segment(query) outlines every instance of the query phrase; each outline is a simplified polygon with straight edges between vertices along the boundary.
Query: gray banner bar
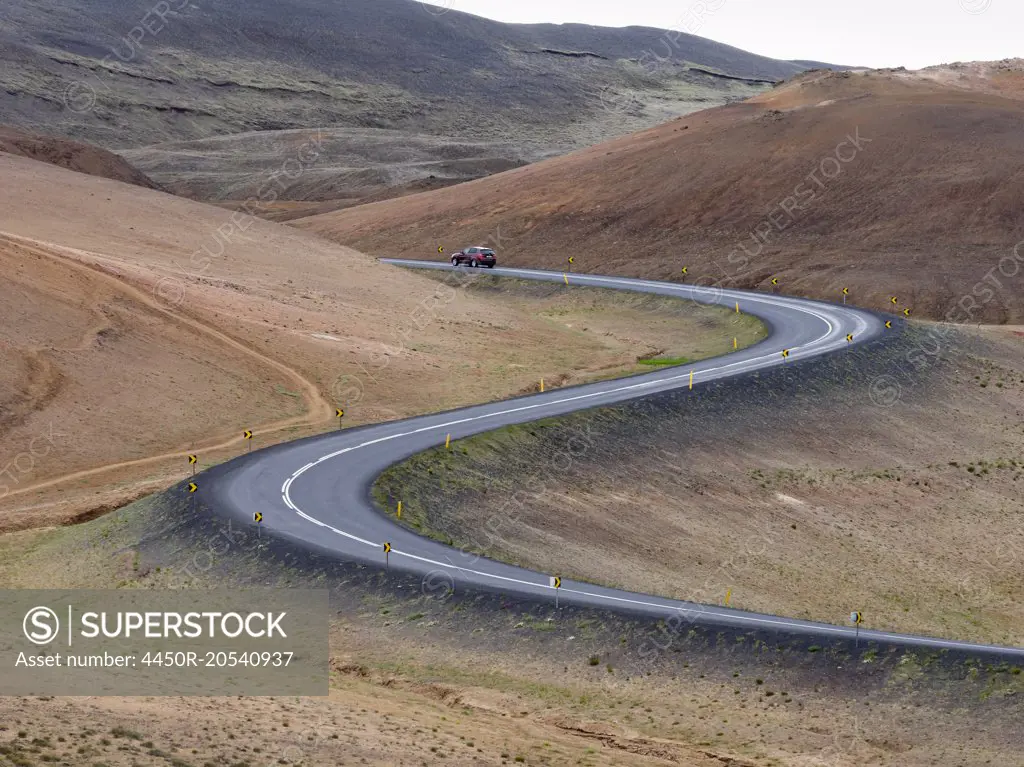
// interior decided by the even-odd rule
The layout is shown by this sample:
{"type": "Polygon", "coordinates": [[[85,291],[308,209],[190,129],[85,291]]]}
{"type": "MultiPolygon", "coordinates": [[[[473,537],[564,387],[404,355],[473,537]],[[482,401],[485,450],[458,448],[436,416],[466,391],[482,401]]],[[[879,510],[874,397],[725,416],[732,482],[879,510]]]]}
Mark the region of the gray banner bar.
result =
{"type": "Polygon", "coordinates": [[[281,695],[324,696],[328,694],[329,630],[330,612],[328,590],[31,590],[0,590],[0,695],[121,696],[213,696],[228,695],[273,696],[281,695]]]}

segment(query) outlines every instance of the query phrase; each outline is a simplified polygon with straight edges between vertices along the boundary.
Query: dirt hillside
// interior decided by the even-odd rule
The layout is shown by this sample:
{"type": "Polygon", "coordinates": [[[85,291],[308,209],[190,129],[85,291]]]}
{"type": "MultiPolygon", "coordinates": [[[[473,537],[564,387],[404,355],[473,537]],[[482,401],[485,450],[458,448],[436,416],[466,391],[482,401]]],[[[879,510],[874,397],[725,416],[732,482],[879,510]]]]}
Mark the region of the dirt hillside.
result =
{"type": "Polygon", "coordinates": [[[143,169],[168,191],[193,199],[208,201],[259,199],[266,175],[282,169],[283,158],[296,146],[314,139],[320,144],[321,158],[308,172],[281,177],[277,200],[304,201],[337,201],[332,210],[368,197],[367,202],[399,195],[404,185],[422,185],[416,192],[473,179],[514,168],[553,154],[536,147],[509,142],[461,140],[409,131],[359,128],[308,129],[304,130],[264,131],[227,135],[199,141],[164,144],[120,152],[134,166],[143,169]]]}
{"type": "Polygon", "coordinates": [[[21,156],[48,163],[79,172],[149,188],[156,188],[155,184],[143,173],[134,167],[126,160],[111,152],[85,143],[39,135],[0,125],[0,152],[21,156]]]}
{"type": "Polygon", "coordinates": [[[293,184],[281,199],[314,201],[355,199],[372,193],[367,184],[400,190],[408,181],[479,178],[535,158],[536,151],[562,153],[655,125],[675,116],[748,97],[816,64],[768,59],[680,31],[695,26],[691,17],[675,31],[640,27],[604,28],[580,24],[507,24],[413,0],[253,0],[240,5],[229,1],[153,3],[149,0],[69,0],[42,10],[34,0],[8,0],[0,5],[0,113],[7,124],[51,135],[85,140],[113,150],[141,150],[129,159],[165,187],[204,200],[245,199],[243,167],[266,161],[276,171],[281,162],[264,154],[268,144],[288,145],[291,131],[318,128],[354,134],[337,162],[324,163],[316,183],[293,184]],[[396,141],[398,145],[383,162],[377,155],[396,141]]]}
{"type": "Polygon", "coordinates": [[[810,64],[769,59],[690,34],[642,27],[604,28],[581,24],[504,24],[447,7],[440,10],[414,0],[256,0],[241,4],[221,0],[207,3],[171,2],[168,9],[144,0],[69,0],[45,9],[32,0],[6,0],[0,7],[0,108],[6,123],[74,137],[117,148],[243,132],[321,127],[397,128],[488,140],[542,131],[564,139],[566,131],[602,123],[612,104],[620,123],[649,101],[721,100],[737,84],[758,88],[806,69],[810,64]]]}
{"type": "Polygon", "coordinates": [[[452,247],[483,241],[500,249],[504,263],[559,268],[573,254],[579,270],[676,279],[685,264],[691,281],[747,288],[767,287],[775,276],[783,292],[834,298],[849,286],[853,303],[887,309],[894,294],[918,316],[1011,323],[1024,319],[1024,292],[1016,282],[1022,265],[1013,248],[1024,236],[1021,166],[1024,162],[1024,106],[1019,99],[1020,62],[1001,62],[969,75],[952,67],[921,72],[810,73],[746,102],[700,112],[606,144],[455,187],[307,218],[296,224],[374,255],[432,258],[439,242],[452,247]]]}
{"type": "MultiPolygon", "coordinates": [[[[5,276],[0,293],[0,530],[95,513],[184,477],[186,451],[199,453],[201,467],[243,451],[242,430],[256,429],[256,447],[336,426],[335,405],[346,408],[346,426],[395,418],[523,393],[544,377],[552,384],[633,372],[641,354],[718,354],[710,336],[721,326],[707,313],[627,304],[616,299],[521,295],[497,289],[484,293],[463,282],[444,284],[428,276],[378,264],[371,258],[285,225],[0,153],[0,268],[5,276]]],[[[734,334],[746,342],[754,339],[731,327],[716,343],[730,345],[734,334]]]]}

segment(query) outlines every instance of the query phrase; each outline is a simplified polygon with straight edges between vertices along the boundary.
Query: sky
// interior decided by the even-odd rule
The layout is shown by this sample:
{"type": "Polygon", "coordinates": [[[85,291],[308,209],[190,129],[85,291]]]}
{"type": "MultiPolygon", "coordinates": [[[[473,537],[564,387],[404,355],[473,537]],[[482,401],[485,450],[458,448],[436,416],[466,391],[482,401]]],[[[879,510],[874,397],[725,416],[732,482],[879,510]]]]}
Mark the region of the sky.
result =
{"type": "Polygon", "coordinates": [[[508,22],[584,23],[605,26],[639,25],[690,32],[758,54],[784,59],[804,59],[859,66],[916,68],[955,61],[992,60],[1024,56],[1024,0],[757,0],[432,0],[428,10],[434,14],[450,9],[508,22]]]}

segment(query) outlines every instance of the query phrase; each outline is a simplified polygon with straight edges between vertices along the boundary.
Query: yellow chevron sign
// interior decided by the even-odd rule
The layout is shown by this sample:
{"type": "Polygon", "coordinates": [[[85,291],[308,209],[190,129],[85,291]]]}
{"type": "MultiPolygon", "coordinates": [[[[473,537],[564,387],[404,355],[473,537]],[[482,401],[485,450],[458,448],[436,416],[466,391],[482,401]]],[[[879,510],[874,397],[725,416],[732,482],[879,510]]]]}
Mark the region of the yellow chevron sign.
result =
{"type": "Polygon", "coordinates": [[[849,289],[845,287],[842,290],[842,294],[845,296],[849,295],[849,289]]]}
{"type": "Polygon", "coordinates": [[[190,482],[188,486],[189,492],[189,493],[193,493],[197,492],[198,488],[198,487],[194,482],[190,482]]]}
{"type": "Polygon", "coordinates": [[[243,432],[243,438],[247,440],[252,440],[253,438],[253,433],[251,430],[247,430],[243,432]]]}
{"type": "Polygon", "coordinates": [[[345,413],[344,409],[340,408],[336,409],[336,417],[339,418],[343,418],[345,414],[345,413]]]}
{"type": "Polygon", "coordinates": [[[197,462],[197,456],[195,455],[189,455],[188,458],[188,463],[191,465],[195,465],[197,462]]]}
{"type": "Polygon", "coordinates": [[[885,328],[888,329],[892,329],[892,322],[890,321],[886,321],[885,324],[885,328]]]}
{"type": "Polygon", "coordinates": [[[779,284],[779,280],[776,278],[772,278],[771,283],[773,286],[777,286],[779,284]]]}
{"type": "Polygon", "coordinates": [[[784,359],[788,359],[790,355],[790,351],[787,349],[782,351],[782,355],[784,359]]]}
{"type": "Polygon", "coordinates": [[[561,587],[562,582],[560,576],[551,576],[549,579],[549,583],[550,587],[557,589],[561,587]]]}
{"type": "Polygon", "coordinates": [[[568,263],[571,264],[575,263],[574,262],[574,257],[570,256],[568,259],[568,263]]]}
{"type": "Polygon", "coordinates": [[[254,515],[254,521],[257,523],[261,523],[263,520],[263,515],[259,512],[255,512],[254,515]]]}
{"type": "Polygon", "coordinates": [[[890,297],[890,302],[895,306],[898,302],[898,297],[894,296],[890,297]]]}
{"type": "Polygon", "coordinates": [[[681,269],[683,275],[687,275],[688,273],[688,269],[687,267],[683,267],[682,270],[681,269]]]}
{"type": "Polygon", "coordinates": [[[854,336],[853,334],[849,334],[845,337],[848,342],[852,342],[854,340],[854,336]]]}
{"type": "Polygon", "coordinates": [[[903,310],[903,314],[908,317],[909,317],[911,313],[911,309],[910,308],[906,308],[903,310]]]}

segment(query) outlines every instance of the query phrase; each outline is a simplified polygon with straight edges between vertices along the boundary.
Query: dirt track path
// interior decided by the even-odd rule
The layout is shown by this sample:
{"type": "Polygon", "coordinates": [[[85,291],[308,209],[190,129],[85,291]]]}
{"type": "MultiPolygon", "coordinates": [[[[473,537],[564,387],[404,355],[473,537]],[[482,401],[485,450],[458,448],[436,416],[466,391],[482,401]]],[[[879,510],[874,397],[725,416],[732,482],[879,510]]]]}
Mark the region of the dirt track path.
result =
{"type": "MultiPolygon", "coordinates": [[[[122,262],[93,253],[7,233],[0,231],[0,240],[23,247],[63,265],[98,278],[133,300],[145,306],[173,324],[189,328],[221,344],[251,357],[288,377],[300,391],[307,408],[305,415],[268,423],[257,429],[253,429],[254,434],[266,435],[297,426],[311,425],[328,420],[333,413],[333,406],[323,396],[316,385],[285,364],[267,356],[192,316],[172,311],[149,294],[135,286],[123,275],[115,275],[103,267],[102,262],[126,266],[122,262]]],[[[189,453],[201,450],[209,452],[227,449],[242,442],[241,435],[230,439],[225,435],[216,441],[180,447],[174,451],[128,461],[117,462],[79,471],[20,487],[8,493],[8,497],[45,489],[66,483],[127,468],[148,466],[175,458],[183,458],[189,453]]]]}

